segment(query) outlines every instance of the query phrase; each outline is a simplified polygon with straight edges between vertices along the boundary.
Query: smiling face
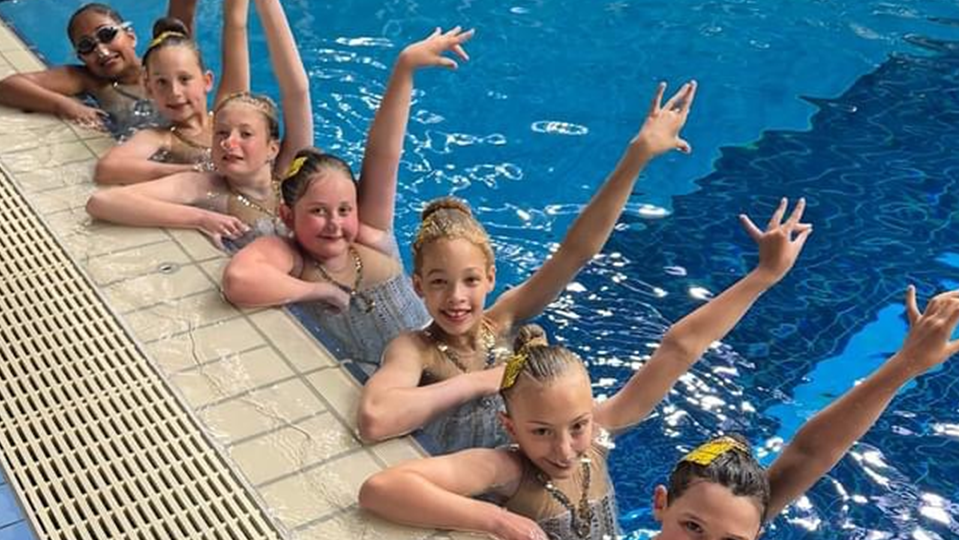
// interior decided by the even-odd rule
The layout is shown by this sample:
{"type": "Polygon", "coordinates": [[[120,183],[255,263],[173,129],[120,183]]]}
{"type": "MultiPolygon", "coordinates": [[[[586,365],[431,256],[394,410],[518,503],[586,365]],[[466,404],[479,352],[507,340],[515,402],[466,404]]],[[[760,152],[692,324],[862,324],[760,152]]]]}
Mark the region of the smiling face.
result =
{"type": "Polygon", "coordinates": [[[589,380],[584,368],[580,365],[570,367],[555,379],[542,383],[526,378],[519,379],[508,400],[508,413],[501,413],[501,419],[507,431],[529,460],[552,479],[562,479],[571,477],[578,467],[579,459],[586,453],[592,442],[594,404],[589,380]]]}
{"type": "Polygon", "coordinates": [[[181,123],[194,116],[207,114],[207,93],[212,89],[213,81],[212,73],[202,70],[195,52],[189,46],[167,46],[152,53],[146,66],[146,88],[157,109],[169,120],[174,123],[181,123]]]}
{"type": "Polygon", "coordinates": [[[692,484],[677,498],[667,505],[667,492],[665,486],[658,486],[654,495],[654,515],[662,526],[662,530],[655,540],[753,540],[759,537],[761,518],[760,503],[752,496],[736,496],[729,488],[713,482],[702,480],[692,484]]]}
{"type": "Polygon", "coordinates": [[[281,212],[288,226],[292,229],[299,244],[318,261],[323,262],[343,255],[356,238],[359,228],[356,199],[357,195],[355,185],[344,172],[331,168],[325,168],[313,174],[309,181],[309,185],[303,193],[296,201],[291,212],[289,207],[283,205],[281,212]]]}
{"type": "Polygon", "coordinates": [[[481,324],[487,295],[495,287],[495,267],[491,266],[483,250],[472,242],[464,238],[436,239],[421,247],[421,265],[413,276],[414,289],[423,299],[428,311],[436,323],[447,335],[463,335],[481,324]]]}
{"type": "Polygon", "coordinates": [[[78,51],[77,56],[95,76],[107,79],[121,79],[133,71],[138,71],[140,66],[139,60],[136,54],[136,36],[130,28],[122,28],[122,23],[107,15],[93,10],[87,10],[75,18],[70,29],[70,38],[75,49],[82,44],[93,44],[92,50],[81,47],[83,52],[78,51]]]}
{"type": "Polygon", "coordinates": [[[252,104],[237,99],[219,107],[214,118],[214,135],[212,149],[213,159],[218,171],[234,184],[249,183],[264,174],[271,174],[272,162],[279,150],[279,141],[271,136],[269,125],[264,113],[252,104]]]}

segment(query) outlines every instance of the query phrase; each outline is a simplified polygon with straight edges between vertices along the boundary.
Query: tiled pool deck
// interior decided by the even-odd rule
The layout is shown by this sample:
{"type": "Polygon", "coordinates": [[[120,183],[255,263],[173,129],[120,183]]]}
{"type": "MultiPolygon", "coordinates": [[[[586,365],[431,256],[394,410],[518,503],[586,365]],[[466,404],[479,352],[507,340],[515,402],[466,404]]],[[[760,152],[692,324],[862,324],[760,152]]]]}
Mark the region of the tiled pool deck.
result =
{"type": "MultiPolygon", "coordinates": [[[[130,330],[270,508],[272,513],[299,539],[395,539],[476,537],[391,526],[356,509],[357,488],[368,475],[391,464],[422,455],[410,438],[364,447],[355,434],[355,409],[360,388],[355,381],[286,311],[279,309],[240,310],[224,301],[218,287],[226,258],[200,234],[192,231],[128,228],[92,222],[83,206],[95,188],[91,177],[96,159],[115,142],[101,133],[83,130],[46,115],[26,114],[0,106],[0,182],[11,182],[21,189],[76,262],[99,287],[109,306],[123,319],[130,330]]],[[[41,61],[0,21],[0,76],[43,68],[41,61]]],[[[0,473],[0,540],[24,538],[27,525],[5,476],[0,473]]]]}

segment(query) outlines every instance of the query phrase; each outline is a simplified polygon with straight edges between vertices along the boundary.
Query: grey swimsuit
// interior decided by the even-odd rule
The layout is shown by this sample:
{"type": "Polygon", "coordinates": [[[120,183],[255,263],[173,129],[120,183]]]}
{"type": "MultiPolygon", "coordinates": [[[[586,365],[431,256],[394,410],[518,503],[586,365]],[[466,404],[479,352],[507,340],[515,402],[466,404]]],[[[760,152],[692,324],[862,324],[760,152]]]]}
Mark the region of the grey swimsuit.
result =
{"type": "Polygon", "coordinates": [[[495,448],[510,443],[509,439],[496,414],[505,408],[500,395],[496,394],[471,401],[435,419],[422,428],[422,432],[431,439],[425,443],[432,455],[439,455],[451,453],[470,448],[495,448]]]}
{"type": "Polygon", "coordinates": [[[298,309],[310,313],[316,322],[319,333],[335,341],[334,353],[338,358],[351,359],[368,378],[379,366],[384,349],[391,340],[403,332],[421,328],[430,322],[430,318],[421,300],[415,293],[410,279],[401,271],[388,280],[361,291],[363,296],[373,301],[375,308],[369,313],[365,312],[366,303],[356,299],[351,300],[348,310],[337,314],[330,313],[321,302],[299,303],[298,309]]]}
{"type": "MultiPolygon", "coordinates": [[[[618,514],[613,485],[608,475],[607,462],[610,443],[608,434],[602,429],[584,456],[590,459],[591,475],[592,480],[588,498],[592,516],[589,534],[584,537],[578,536],[574,530],[571,511],[565,508],[544,488],[542,483],[537,477],[538,468],[523,456],[523,476],[515,494],[502,505],[511,511],[535,520],[551,540],[615,540],[621,538],[621,533],[617,519],[618,514]]],[[[574,506],[579,502],[579,496],[564,492],[574,506]]],[[[572,481],[581,487],[582,475],[576,473],[572,481]]]]}

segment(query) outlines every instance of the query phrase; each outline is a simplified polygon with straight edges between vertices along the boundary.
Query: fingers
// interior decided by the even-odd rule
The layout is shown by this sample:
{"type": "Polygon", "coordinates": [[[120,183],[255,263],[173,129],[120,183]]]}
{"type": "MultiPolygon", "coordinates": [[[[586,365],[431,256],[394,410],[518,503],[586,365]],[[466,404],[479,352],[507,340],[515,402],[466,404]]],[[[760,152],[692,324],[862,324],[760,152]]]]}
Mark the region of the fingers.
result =
{"type": "Polygon", "coordinates": [[[762,236],[762,232],[751,220],[746,214],[741,214],[738,216],[741,224],[746,231],[749,235],[754,241],[759,242],[762,236]]]}
{"type": "Polygon", "coordinates": [[[800,250],[802,249],[807,239],[812,232],[812,227],[808,225],[808,227],[801,231],[798,235],[793,242],[795,249],[800,250]]]}
{"type": "Polygon", "coordinates": [[[666,82],[660,82],[655,93],[650,106],[648,114],[651,116],[657,113],[661,110],[661,103],[666,87],[666,82]]]}
{"type": "Polygon", "coordinates": [[[686,101],[690,93],[694,89],[695,83],[693,82],[687,82],[671,97],[663,107],[663,109],[681,111],[686,105],[686,101]]]}
{"type": "Polygon", "coordinates": [[[786,209],[788,201],[785,197],[780,200],[780,204],[774,212],[769,221],[767,225],[767,230],[770,230],[780,225],[781,221],[786,209]]]}
{"type": "Polygon", "coordinates": [[[682,114],[686,117],[689,113],[698,88],[698,83],[694,80],[689,82],[689,87],[687,91],[687,95],[683,102],[682,114]]]}
{"type": "Polygon", "coordinates": [[[912,284],[907,287],[905,302],[906,306],[906,313],[910,326],[914,325],[921,315],[921,313],[918,308],[916,298],[916,289],[912,284]]]}
{"type": "Polygon", "coordinates": [[[453,60],[449,58],[443,57],[437,58],[436,65],[442,67],[454,70],[458,69],[458,64],[453,60]]]}
{"type": "Polygon", "coordinates": [[[790,215],[786,223],[788,227],[792,228],[796,227],[799,223],[805,208],[806,202],[804,197],[800,198],[793,211],[790,215]]]}
{"type": "Polygon", "coordinates": [[[687,141],[681,138],[677,138],[676,149],[688,155],[692,151],[691,146],[687,141]]]}

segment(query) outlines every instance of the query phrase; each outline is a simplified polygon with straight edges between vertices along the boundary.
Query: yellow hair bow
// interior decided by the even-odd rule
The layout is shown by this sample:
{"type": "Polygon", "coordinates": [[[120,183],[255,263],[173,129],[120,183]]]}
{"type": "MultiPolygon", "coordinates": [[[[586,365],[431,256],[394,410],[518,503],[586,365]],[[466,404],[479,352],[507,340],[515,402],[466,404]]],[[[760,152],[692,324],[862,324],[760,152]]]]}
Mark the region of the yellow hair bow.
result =
{"type": "Polygon", "coordinates": [[[168,38],[173,37],[178,37],[187,38],[186,34],[176,31],[164,31],[151,41],[148,46],[148,49],[152,48],[158,45],[168,38]]]}
{"type": "Polygon", "coordinates": [[[501,391],[512,387],[516,382],[519,376],[522,372],[526,364],[528,357],[525,351],[521,351],[516,353],[507,360],[502,381],[501,382],[501,391]]]}
{"type": "Polygon", "coordinates": [[[290,178],[296,175],[301,169],[306,162],[308,158],[307,156],[300,156],[292,161],[290,165],[283,178],[285,180],[290,178]]]}
{"type": "Polygon", "coordinates": [[[722,436],[705,443],[695,449],[682,458],[681,461],[689,462],[704,466],[709,466],[716,459],[722,455],[732,450],[737,450],[746,454],[750,453],[749,449],[741,442],[727,436],[722,436]]]}

